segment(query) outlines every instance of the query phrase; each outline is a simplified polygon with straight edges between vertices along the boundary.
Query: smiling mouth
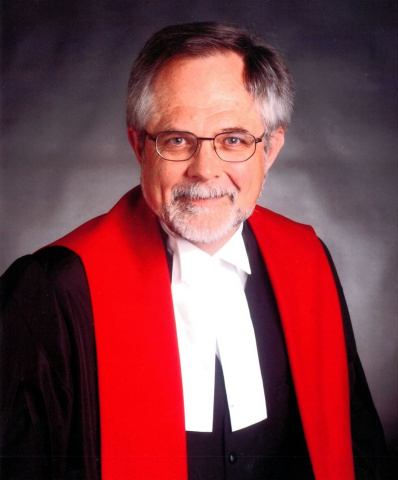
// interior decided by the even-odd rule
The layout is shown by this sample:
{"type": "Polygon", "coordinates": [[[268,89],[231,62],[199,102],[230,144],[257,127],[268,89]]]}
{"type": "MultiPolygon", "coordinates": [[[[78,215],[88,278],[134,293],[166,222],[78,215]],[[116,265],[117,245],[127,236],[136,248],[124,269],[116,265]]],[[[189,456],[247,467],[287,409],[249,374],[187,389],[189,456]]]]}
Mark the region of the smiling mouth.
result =
{"type": "Polygon", "coordinates": [[[228,198],[232,204],[234,203],[238,192],[234,189],[227,189],[215,186],[203,185],[205,184],[197,183],[187,186],[179,186],[174,188],[172,194],[172,202],[185,201],[192,202],[196,204],[204,203],[205,204],[218,203],[220,199],[228,198]]]}
{"type": "Polygon", "coordinates": [[[216,196],[218,197],[199,198],[191,199],[187,199],[187,202],[192,205],[200,207],[215,207],[220,206],[224,203],[224,206],[227,201],[230,206],[233,202],[229,196],[216,196]]]}

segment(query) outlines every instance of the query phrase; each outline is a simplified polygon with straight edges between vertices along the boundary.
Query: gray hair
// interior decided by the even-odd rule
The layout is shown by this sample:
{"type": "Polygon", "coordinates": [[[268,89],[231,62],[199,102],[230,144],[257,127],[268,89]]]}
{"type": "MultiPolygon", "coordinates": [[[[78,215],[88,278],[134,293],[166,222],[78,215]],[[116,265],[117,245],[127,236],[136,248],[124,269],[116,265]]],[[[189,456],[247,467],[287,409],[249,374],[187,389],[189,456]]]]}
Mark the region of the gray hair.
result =
{"type": "Polygon", "coordinates": [[[246,88],[258,104],[260,113],[269,133],[280,127],[287,128],[289,124],[293,106],[293,82],[287,66],[283,58],[273,47],[254,37],[247,32],[237,27],[209,22],[198,22],[169,26],[154,34],[147,42],[139,54],[133,65],[129,80],[126,107],[126,117],[127,125],[138,130],[143,130],[153,112],[154,105],[153,98],[153,87],[158,74],[167,63],[179,57],[207,57],[215,54],[233,52],[239,55],[244,60],[244,80],[246,88]]]}

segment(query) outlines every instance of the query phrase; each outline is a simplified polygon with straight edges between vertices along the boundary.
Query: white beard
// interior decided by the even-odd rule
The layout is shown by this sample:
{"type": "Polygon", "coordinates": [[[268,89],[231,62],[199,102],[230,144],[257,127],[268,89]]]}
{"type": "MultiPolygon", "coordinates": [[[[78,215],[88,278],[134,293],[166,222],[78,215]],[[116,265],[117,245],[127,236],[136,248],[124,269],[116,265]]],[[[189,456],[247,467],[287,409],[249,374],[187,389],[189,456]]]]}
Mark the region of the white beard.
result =
{"type": "Polygon", "coordinates": [[[194,184],[186,186],[175,186],[172,191],[172,199],[170,203],[164,206],[162,214],[162,219],[171,230],[192,243],[211,243],[219,240],[228,234],[250,216],[254,207],[246,211],[242,211],[235,203],[238,192],[236,188],[224,188],[198,182],[194,184]],[[226,197],[230,201],[218,207],[212,206],[201,206],[190,203],[191,200],[219,198],[226,197]]]}

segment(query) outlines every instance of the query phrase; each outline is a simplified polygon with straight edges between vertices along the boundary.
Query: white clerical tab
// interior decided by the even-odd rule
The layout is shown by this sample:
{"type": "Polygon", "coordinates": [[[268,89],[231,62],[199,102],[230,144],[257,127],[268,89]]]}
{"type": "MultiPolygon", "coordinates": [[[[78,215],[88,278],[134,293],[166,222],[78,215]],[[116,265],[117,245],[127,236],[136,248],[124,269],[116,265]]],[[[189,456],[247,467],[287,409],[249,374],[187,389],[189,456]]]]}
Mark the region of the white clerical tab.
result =
{"type": "Polygon", "coordinates": [[[224,315],[219,315],[217,319],[217,329],[216,333],[218,350],[223,371],[230,414],[232,431],[239,430],[263,420],[267,418],[266,404],[255,336],[249,310],[244,292],[239,284],[240,280],[237,276],[225,275],[222,280],[226,288],[230,292],[229,303],[224,315]]]}
{"type": "Polygon", "coordinates": [[[215,355],[217,351],[222,365],[231,420],[232,432],[244,428],[267,418],[266,405],[263,384],[259,363],[256,340],[244,289],[245,282],[250,269],[246,251],[240,229],[213,257],[182,238],[169,235],[169,247],[174,253],[173,260],[172,291],[180,355],[184,400],[186,431],[212,432],[213,423],[215,368],[215,355]]]}

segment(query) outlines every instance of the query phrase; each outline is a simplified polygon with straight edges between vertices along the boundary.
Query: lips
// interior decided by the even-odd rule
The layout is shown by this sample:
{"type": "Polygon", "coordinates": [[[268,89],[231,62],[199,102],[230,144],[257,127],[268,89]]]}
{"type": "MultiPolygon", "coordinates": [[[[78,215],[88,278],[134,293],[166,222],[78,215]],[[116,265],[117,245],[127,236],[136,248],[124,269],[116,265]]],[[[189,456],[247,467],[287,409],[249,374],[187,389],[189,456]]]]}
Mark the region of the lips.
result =
{"type": "Polygon", "coordinates": [[[196,183],[191,185],[185,186],[177,186],[173,188],[172,195],[172,201],[176,202],[180,200],[194,201],[205,201],[221,199],[221,198],[228,197],[232,203],[234,202],[237,194],[237,190],[229,188],[228,189],[217,186],[199,183],[196,183]]]}

